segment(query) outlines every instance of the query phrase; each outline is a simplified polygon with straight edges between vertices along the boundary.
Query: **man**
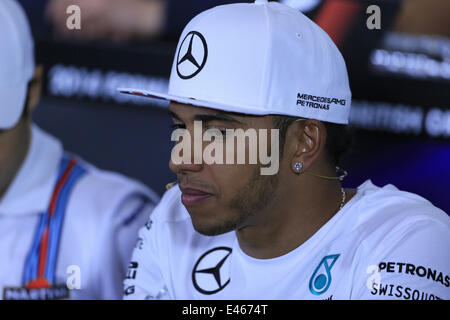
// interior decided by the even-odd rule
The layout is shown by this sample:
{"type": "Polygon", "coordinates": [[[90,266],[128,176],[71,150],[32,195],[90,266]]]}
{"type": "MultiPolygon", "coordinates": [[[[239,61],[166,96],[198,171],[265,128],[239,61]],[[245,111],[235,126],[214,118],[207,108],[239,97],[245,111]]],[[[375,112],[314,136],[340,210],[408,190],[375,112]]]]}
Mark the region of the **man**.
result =
{"type": "MultiPolygon", "coordinates": [[[[399,190],[391,185],[380,188],[367,181],[356,189],[341,189],[340,180],[346,177],[334,168],[345,143],[345,126],[348,122],[351,95],[344,60],[326,33],[302,14],[281,4],[259,0],[252,4],[239,4],[216,7],[197,16],[187,25],[180,38],[172,70],[168,95],[136,89],[119,89],[125,93],[171,99],[170,112],[176,128],[173,137],[176,143],[169,167],[177,174],[178,184],[166,192],[147,225],[140,230],[140,245],[135,249],[125,282],[125,299],[449,299],[449,218],[444,212],[419,196],[399,190]],[[262,156],[257,163],[236,163],[239,148],[244,148],[248,160],[256,145],[249,139],[222,151],[219,142],[234,140],[239,129],[249,132],[279,129],[280,169],[274,174],[262,174],[268,163],[262,156]],[[234,164],[208,159],[223,152],[234,164]],[[218,142],[215,148],[206,143],[213,134],[218,142]]],[[[275,133],[270,139],[270,151],[276,154],[278,141],[275,133]]],[[[259,149],[269,140],[267,135],[260,135],[259,149]]]]}
{"type": "Polygon", "coordinates": [[[1,0],[0,5],[0,215],[0,297],[4,299],[116,299],[122,297],[122,282],[131,253],[131,249],[136,241],[138,229],[145,223],[157,200],[152,191],[141,184],[114,173],[101,171],[74,155],[64,152],[61,143],[32,123],[31,114],[39,100],[41,85],[42,68],[34,66],[33,40],[24,13],[15,0],[1,0]]]}

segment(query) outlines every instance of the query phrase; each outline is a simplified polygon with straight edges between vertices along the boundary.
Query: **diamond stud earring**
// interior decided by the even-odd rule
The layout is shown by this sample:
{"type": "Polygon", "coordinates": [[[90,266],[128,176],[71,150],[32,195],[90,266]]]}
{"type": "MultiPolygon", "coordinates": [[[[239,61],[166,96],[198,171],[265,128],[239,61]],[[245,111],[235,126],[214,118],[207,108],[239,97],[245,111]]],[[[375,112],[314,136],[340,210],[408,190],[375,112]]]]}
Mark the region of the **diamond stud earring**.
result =
{"type": "Polygon", "coordinates": [[[293,167],[295,171],[299,173],[302,169],[303,168],[303,164],[299,162],[296,162],[293,167]]]}

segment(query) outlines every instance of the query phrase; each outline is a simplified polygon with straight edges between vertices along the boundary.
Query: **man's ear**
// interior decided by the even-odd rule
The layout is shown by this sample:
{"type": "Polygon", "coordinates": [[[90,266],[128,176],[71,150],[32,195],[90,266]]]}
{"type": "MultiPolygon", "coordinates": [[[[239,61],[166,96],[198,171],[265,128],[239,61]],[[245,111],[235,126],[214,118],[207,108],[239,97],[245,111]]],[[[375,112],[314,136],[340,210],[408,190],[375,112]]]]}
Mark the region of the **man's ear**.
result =
{"type": "Polygon", "coordinates": [[[292,160],[292,168],[295,162],[300,162],[303,166],[303,170],[309,169],[316,161],[316,160],[322,152],[326,141],[326,131],[325,127],[322,122],[317,120],[311,119],[307,119],[300,125],[303,126],[303,130],[299,131],[300,135],[297,141],[296,151],[292,160]]]}
{"type": "Polygon", "coordinates": [[[40,101],[43,82],[43,67],[42,65],[38,65],[35,69],[33,77],[30,81],[29,83],[28,90],[28,102],[26,107],[27,107],[29,114],[31,114],[39,102],[40,101]]]}

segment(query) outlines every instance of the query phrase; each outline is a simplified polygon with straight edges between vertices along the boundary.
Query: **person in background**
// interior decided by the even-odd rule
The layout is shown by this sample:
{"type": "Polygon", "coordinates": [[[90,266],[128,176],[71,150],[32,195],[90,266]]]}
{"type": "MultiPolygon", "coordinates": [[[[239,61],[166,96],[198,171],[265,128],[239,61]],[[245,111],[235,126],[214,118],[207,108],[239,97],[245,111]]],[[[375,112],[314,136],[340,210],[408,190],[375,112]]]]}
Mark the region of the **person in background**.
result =
{"type": "Polygon", "coordinates": [[[394,28],[395,31],[404,33],[415,34],[440,35],[441,36],[450,37],[450,21],[449,17],[450,7],[450,2],[446,0],[411,0],[402,2],[402,6],[401,11],[395,23],[394,28]]]}
{"type": "Polygon", "coordinates": [[[42,78],[42,66],[35,67],[33,42],[26,16],[16,0],[1,0],[0,5],[0,124],[0,257],[0,299],[116,299],[122,297],[122,282],[137,236],[138,229],[145,224],[158,199],[152,190],[140,183],[116,173],[100,170],[77,156],[64,151],[62,143],[32,123],[32,111],[39,102],[42,78]]]}
{"type": "Polygon", "coordinates": [[[176,40],[186,23],[197,14],[211,7],[223,4],[239,2],[235,0],[212,0],[206,1],[194,0],[78,0],[19,0],[30,18],[34,33],[50,35],[49,33],[61,38],[88,40],[100,39],[121,42],[133,40],[146,40],[163,37],[176,40]],[[76,32],[69,32],[66,26],[67,7],[74,4],[80,6],[82,19],[82,28],[76,32]]]}

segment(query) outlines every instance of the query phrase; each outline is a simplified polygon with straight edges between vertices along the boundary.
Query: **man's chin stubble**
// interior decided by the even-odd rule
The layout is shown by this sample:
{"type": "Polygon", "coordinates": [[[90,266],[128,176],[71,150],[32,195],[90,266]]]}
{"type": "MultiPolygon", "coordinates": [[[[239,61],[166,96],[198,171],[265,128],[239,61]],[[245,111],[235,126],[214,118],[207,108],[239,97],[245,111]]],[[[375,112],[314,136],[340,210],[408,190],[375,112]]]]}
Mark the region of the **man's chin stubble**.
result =
{"type": "Polygon", "coordinates": [[[239,212],[238,216],[232,220],[224,221],[219,224],[208,226],[204,226],[193,223],[194,229],[201,234],[208,236],[215,236],[236,230],[246,225],[249,220],[253,220],[260,212],[270,204],[278,184],[278,179],[277,175],[269,176],[260,176],[259,171],[252,177],[248,183],[237,192],[235,197],[230,201],[229,212],[239,212]]]}

